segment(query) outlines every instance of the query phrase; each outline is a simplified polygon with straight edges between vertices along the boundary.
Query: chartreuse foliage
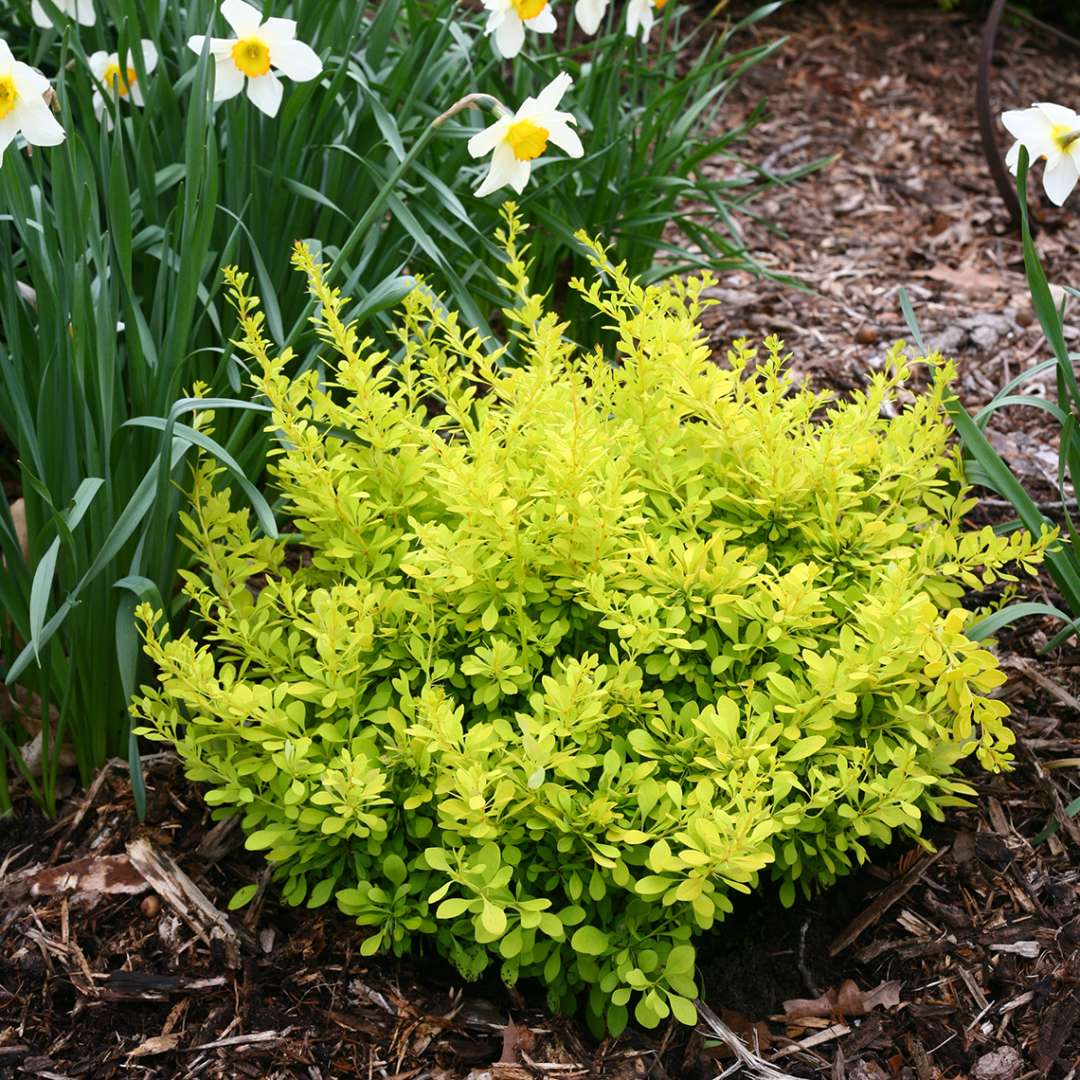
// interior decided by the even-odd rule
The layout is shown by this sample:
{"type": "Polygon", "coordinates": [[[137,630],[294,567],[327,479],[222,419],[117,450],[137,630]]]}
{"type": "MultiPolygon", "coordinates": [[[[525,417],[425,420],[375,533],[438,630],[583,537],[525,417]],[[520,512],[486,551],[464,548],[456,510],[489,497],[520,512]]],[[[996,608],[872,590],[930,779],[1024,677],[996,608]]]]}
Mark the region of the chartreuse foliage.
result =
{"type": "Polygon", "coordinates": [[[344,301],[303,247],[293,254],[319,304],[318,333],[334,353],[329,378],[289,374],[291,354],[272,356],[245,274],[228,277],[249,354],[280,440],[273,477],[299,532],[274,541],[257,535],[247,509],[236,509],[212,459],[196,469],[186,533],[201,569],[185,579],[206,630],[168,641],[144,607],[147,647],[160,675],[134,706],[145,736],[174,743],[219,816],[241,812],[249,849],[266,851],[290,904],[335,902],[372,931],[364,951],[401,953],[428,938],[470,978],[497,961],[505,980],[540,976],[555,1007],[569,1009],[584,994],[594,1027],[695,1019],[694,938],[732,910],[732,895],[775,883],[785,900],[831,882],[899,833],[911,837],[970,792],[955,769],[972,752],[991,770],[1008,762],[1007,706],[988,695],[1003,680],[993,655],[967,636],[963,591],[1035,566],[1045,541],[960,528],[969,500],[942,411],[953,368],[936,363],[929,391],[894,418],[886,418],[909,373],[899,346],[865,392],[842,402],[794,385],[775,339],[760,354],[738,342],[718,367],[697,324],[709,278],[642,288],[592,246],[598,281],[576,283],[622,363],[577,348],[529,285],[513,213],[507,231],[510,341],[494,355],[424,288],[405,301],[396,354],[375,353],[342,319],[344,301]]]}

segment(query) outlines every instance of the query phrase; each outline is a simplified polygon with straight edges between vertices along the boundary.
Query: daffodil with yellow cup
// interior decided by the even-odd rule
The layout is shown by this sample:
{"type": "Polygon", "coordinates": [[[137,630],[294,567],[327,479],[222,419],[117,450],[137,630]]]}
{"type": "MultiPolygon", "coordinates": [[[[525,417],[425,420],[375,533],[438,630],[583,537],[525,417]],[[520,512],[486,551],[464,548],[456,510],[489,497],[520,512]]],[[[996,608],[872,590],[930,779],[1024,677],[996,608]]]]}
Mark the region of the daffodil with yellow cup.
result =
{"type": "Polygon", "coordinates": [[[6,41],[0,38],[0,163],[6,149],[20,132],[29,146],[54,146],[64,141],[64,130],[54,116],[44,96],[50,89],[50,82],[35,69],[15,59],[6,41]]]}
{"type": "Polygon", "coordinates": [[[1002,123],[1016,140],[1007,155],[1006,162],[1012,172],[1016,175],[1021,145],[1026,147],[1032,162],[1040,158],[1046,161],[1043,178],[1046,195],[1057,205],[1061,207],[1080,179],[1080,114],[1064,106],[1043,102],[1022,110],[1010,110],[1002,113],[1002,123]]]}
{"type": "Polygon", "coordinates": [[[506,112],[496,122],[472,137],[468,144],[468,152],[476,158],[492,155],[489,172],[474,194],[481,198],[507,185],[520,195],[530,178],[533,161],[545,152],[550,142],[575,159],[583,156],[584,150],[580,138],[572,126],[577,123],[572,114],[559,110],[558,106],[573,81],[567,73],[560,73],[538,96],[527,98],[515,113],[506,112]]]}
{"type": "Polygon", "coordinates": [[[485,35],[493,35],[493,43],[497,54],[508,59],[517,56],[524,44],[526,28],[536,33],[549,34],[556,30],[557,22],[548,0],[484,0],[484,8],[489,12],[485,31],[485,35]]]}
{"type": "MultiPolygon", "coordinates": [[[[322,61],[310,46],[296,39],[296,22],[290,19],[272,18],[264,20],[259,10],[241,0],[223,0],[221,13],[235,34],[233,38],[210,38],[209,50],[215,62],[214,101],[228,100],[245,90],[250,101],[266,115],[273,117],[279,111],[284,89],[278,75],[300,82],[313,80],[323,71],[322,61]]],[[[187,45],[195,53],[201,53],[206,39],[202,36],[192,36],[187,45]]]]}
{"type": "MultiPolygon", "coordinates": [[[[95,114],[100,121],[105,111],[105,94],[111,99],[127,100],[133,106],[142,107],[146,102],[131,55],[125,55],[125,63],[121,65],[118,53],[99,51],[92,54],[88,61],[91,72],[104,89],[104,95],[101,90],[95,89],[92,102],[95,114]]],[[[145,39],[140,42],[144,72],[148,75],[154,71],[159,59],[157,49],[152,41],[145,39]]]]}

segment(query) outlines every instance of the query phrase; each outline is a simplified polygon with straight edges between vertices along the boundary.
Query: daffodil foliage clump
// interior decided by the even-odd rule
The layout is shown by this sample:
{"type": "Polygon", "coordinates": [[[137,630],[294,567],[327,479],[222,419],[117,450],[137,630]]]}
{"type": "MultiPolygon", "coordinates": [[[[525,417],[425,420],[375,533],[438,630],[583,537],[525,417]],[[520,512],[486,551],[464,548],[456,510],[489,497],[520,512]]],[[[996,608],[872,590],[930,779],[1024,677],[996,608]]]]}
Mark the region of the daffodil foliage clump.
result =
{"type": "Polygon", "coordinates": [[[599,280],[577,283],[620,363],[580,350],[530,287],[513,215],[507,232],[510,344],[493,353],[422,287],[405,302],[396,354],[375,353],[343,320],[345,303],[302,247],[293,256],[319,304],[315,325],[331,352],[326,373],[290,376],[290,354],[273,356],[244,274],[229,277],[242,332],[281,442],[273,478],[299,532],[278,541],[258,537],[209,462],[196,471],[186,533],[202,567],[185,582],[204,629],[169,641],[142,610],[159,682],[134,705],[147,737],[173,742],[219,817],[240,812],[249,849],[266,851],[289,904],[334,902],[370,930],[365,953],[434,947],[472,978],[494,961],[508,983],[533,975],[546,982],[554,1008],[571,1009],[582,995],[595,1027],[694,1019],[696,937],[732,911],[732,894],[777,887],[786,902],[834,880],[901,833],[912,838],[970,792],[955,770],[969,753],[993,770],[1007,763],[1006,705],[987,696],[1003,680],[994,656],[965,635],[964,590],[1034,566],[1043,546],[1023,533],[964,532],[968,498],[942,408],[953,369],[935,365],[930,390],[893,414],[909,368],[899,347],[865,392],[842,402],[794,385],[775,339],[760,354],[740,343],[716,366],[697,321],[709,279],[642,288],[593,248],[599,280]]]}

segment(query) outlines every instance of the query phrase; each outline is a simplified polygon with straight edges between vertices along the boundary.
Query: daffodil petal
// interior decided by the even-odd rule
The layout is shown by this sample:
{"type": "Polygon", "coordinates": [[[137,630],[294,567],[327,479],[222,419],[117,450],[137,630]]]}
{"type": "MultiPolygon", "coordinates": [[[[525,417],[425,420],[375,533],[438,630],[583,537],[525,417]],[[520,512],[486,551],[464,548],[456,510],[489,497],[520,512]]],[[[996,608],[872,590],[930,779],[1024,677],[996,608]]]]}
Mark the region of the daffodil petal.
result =
{"type": "MultiPolygon", "coordinates": [[[[232,49],[235,43],[235,39],[215,38],[210,38],[208,52],[218,60],[231,59],[232,49]]],[[[188,48],[193,52],[201,55],[206,38],[199,34],[188,39],[188,48]]]]}
{"type": "Polygon", "coordinates": [[[143,58],[143,65],[146,73],[149,74],[155,70],[159,60],[158,50],[152,41],[144,38],[141,43],[143,58]]]}
{"type": "MultiPolygon", "coordinates": [[[[34,23],[40,28],[48,29],[52,27],[52,21],[38,0],[32,0],[31,7],[31,16],[34,23]]],[[[3,151],[3,147],[7,145],[5,142],[0,148],[0,155],[3,151]]]]}
{"type": "Polygon", "coordinates": [[[64,141],[65,135],[63,128],[42,99],[28,104],[18,110],[18,124],[28,144],[43,147],[58,145],[64,141]]]}
{"type": "Polygon", "coordinates": [[[568,90],[573,84],[573,78],[567,73],[563,72],[556,76],[539,94],[536,99],[537,106],[544,110],[555,110],[568,90]]]}
{"type": "Polygon", "coordinates": [[[323,69],[322,61],[311,47],[301,41],[289,40],[272,46],[271,59],[273,66],[290,79],[299,82],[309,81],[319,76],[323,69]]]}
{"type": "Polygon", "coordinates": [[[245,77],[232,60],[232,58],[217,60],[215,67],[215,76],[213,100],[217,102],[228,100],[239,94],[243,89],[245,77]]]}
{"type": "Polygon", "coordinates": [[[12,113],[0,120],[0,162],[2,162],[3,154],[6,149],[14,139],[19,129],[18,124],[12,113]]]}
{"type": "Polygon", "coordinates": [[[1071,155],[1066,153],[1059,156],[1058,160],[1051,165],[1047,165],[1043,176],[1044,189],[1047,195],[1056,206],[1061,206],[1075,187],[1080,176],[1076,164],[1071,155]]]}
{"type": "Polygon", "coordinates": [[[223,16],[237,36],[241,38],[251,35],[259,28],[262,21],[262,15],[260,11],[243,0],[223,0],[220,10],[223,16]]]}
{"type": "Polygon", "coordinates": [[[1057,104],[1048,102],[1036,103],[1033,107],[1043,114],[1052,124],[1065,125],[1075,128],[1080,125],[1080,116],[1073,110],[1057,104]]]}
{"type": "Polygon", "coordinates": [[[493,154],[489,171],[484,180],[474,193],[478,197],[484,197],[510,183],[517,163],[512,148],[505,143],[500,143],[496,148],[493,154]]]}
{"type": "Polygon", "coordinates": [[[11,68],[15,62],[14,57],[6,41],[0,38],[0,70],[5,72],[11,68]]]}
{"type": "Polygon", "coordinates": [[[276,116],[279,110],[283,95],[283,86],[279,79],[271,72],[260,77],[248,79],[247,94],[250,101],[265,114],[270,117],[276,116]]]}
{"type": "Polygon", "coordinates": [[[503,57],[509,59],[516,57],[523,45],[525,37],[524,25],[521,20],[515,17],[507,17],[499,24],[494,33],[494,42],[497,52],[503,57]]]}
{"type": "Polygon", "coordinates": [[[494,166],[490,166],[487,174],[482,182],[474,191],[474,195],[479,198],[483,198],[504,186],[504,182],[496,176],[496,172],[494,166]]]}
{"type": "Polygon", "coordinates": [[[527,184],[531,174],[532,163],[529,159],[520,161],[515,158],[508,183],[517,194],[522,194],[527,184]]]}
{"type": "Polygon", "coordinates": [[[1023,144],[1018,140],[1013,143],[1006,155],[1005,162],[1009,170],[1015,175],[1018,171],[1019,159],[1019,153],[1023,144]]]}
{"type": "Polygon", "coordinates": [[[493,163],[489,168],[489,170],[481,184],[474,191],[474,195],[479,198],[483,198],[504,186],[505,181],[498,177],[493,163]]]}
{"type": "Polygon", "coordinates": [[[20,62],[14,62],[10,70],[20,96],[30,101],[41,98],[50,88],[50,83],[45,77],[28,65],[20,62]]]}
{"type": "Polygon", "coordinates": [[[295,20],[274,17],[267,20],[259,29],[259,34],[273,50],[273,47],[294,40],[296,36],[296,24],[295,20]]]}
{"type": "Polygon", "coordinates": [[[503,117],[491,125],[470,138],[467,147],[469,154],[475,158],[480,158],[492,152],[503,140],[506,132],[513,121],[512,117],[503,117]]]}
{"type": "Polygon", "coordinates": [[[641,41],[648,41],[654,21],[652,0],[630,0],[627,6],[627,34],[631,36],[638,36],[639,29],[641,41]]]}
{"type": "Polygon", "coordinates": [[[585,34],[591,36],[596,34],[602,22],[608,6],[608,0],[577,0],[574,10],[575,19],[585,34]]]}
{"type": "Polygon", "coordinates": [[[552,126],[549,130],[549,140],[571,157],[578,158],[583,156],[584,149],[579,136],[569,125],[564,123],[552,126]]]}
{"type": "MultiPolygon", "coordinates": [[[[93,25],[96,21],[96,15],[93,4],[93,0],[53,0],[54,5],[58,9],[62,16],[73,19],[83,25],[93,25]]],[[[33,0],[31,9],[32,17],[36,16],[33,7],[37,7],[43,21],[34,18],[38,25],[51,26],[50,17],[39,0],[33,0]]]]}
{"type": "Polygon", "coordinates": [[[540,33],[553,33],[557,28],[557,21],[551,8],[548,4],[539,14],[533,18],[525,21],[524,25],[535,32],[540,33]]]}
{"type": "Polygon", "coordinates": [[[101,81],[110,61],[109,54],[102,50],[93,53],[88,59],[88,66],[94,77],[101,81]]]}
{"type": "Polygon", "coordinates": [[[1026,147],[1033,158],[1045,155],[1053,148],[1052,123],[1039,108],[1031,108],[1022,110],[1012,110],[1002,113],[1002,122],[1008,132],[1026,147]]]}

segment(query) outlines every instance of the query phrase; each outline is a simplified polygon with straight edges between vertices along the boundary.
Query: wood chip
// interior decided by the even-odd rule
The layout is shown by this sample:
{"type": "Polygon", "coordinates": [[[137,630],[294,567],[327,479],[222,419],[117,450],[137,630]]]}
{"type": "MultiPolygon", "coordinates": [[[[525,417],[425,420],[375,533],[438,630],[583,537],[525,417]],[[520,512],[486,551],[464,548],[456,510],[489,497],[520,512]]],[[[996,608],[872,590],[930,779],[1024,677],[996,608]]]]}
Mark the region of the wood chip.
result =
{"type": "Polygon", "coordinates": [[[200,1051],[230,1047],[277,1042],[283,1040],[291,1029],[286,1029],[280,1032],[271,1030],[224,1038],[190,1047],[184,1048],[186,1052],[200,1051]]]}
{"type": "Polygon", "coordinates": [[[807,1037],[789,1046],[784,1047],[772,1053],[770,1060],[776,1060],[811,1049],[849,1034],[852,1029],[844,1024],[835,1024],[830,1027],[807,1037]]]}
{"type": "Polygon", "coordinates": [[[709,1036],[719,1039],[735,1055],[739,1067],[757,1080],[796,1080],[789,1074],[784,1072],[750,1051],[740,1038],[701,1000],[695,1002],[699,1018],[699,1029],[709,1036]]]}
{"type": "Polygon", "coordinates": [[[224,944],[228,966],[235,968],[239,966],[240,943],[250,947],[254,944],[249,935],[233,926],[228,917],[215,906],[195,883],[180,868],[171,857],[155,848],[146,837],[139,837],[128,844],[127,851],[131,862],[164,901],[169,904],[188,925],[208,942],[219,941],[224,944]]]}
{"type": "Polygon", "coordinates": [[[1031,959],[1037,958],[1043,950],[1038,941],[1019,941],[1014,943],[992,944],[989,947],[992,952],[1001,953],[1009,953],[1022,956],[1031,959]]]}
{"type": "Polygon", "coordinates": [[[33,897],[72,894],[73,902],[82,902],[104,895],[138,895],[147,891],[148,885],[145,876],[135,868],[127,855],[90,856],[41,870],[29,884],[29,894],[33,897]]]}
{"type": "Polygon", "coordinates": [[[153,1036],[147,1039],[128,1054],[128,1060],[175,1051],[180,1043],[180,1035],[176,1033],[170,1034],[153,1036]]]}
{"type": "Polygon", "coordinates": [[[829,950],[830,957],[834,957],[855,942],[863,932],[878,921],[892,906],[906,895],[918,882],[927,871],[948,852],[949,848],[947,844],[939,850],[921,859],[903,875],[884,890],[848,926],[831,944],[829,950]]]}

